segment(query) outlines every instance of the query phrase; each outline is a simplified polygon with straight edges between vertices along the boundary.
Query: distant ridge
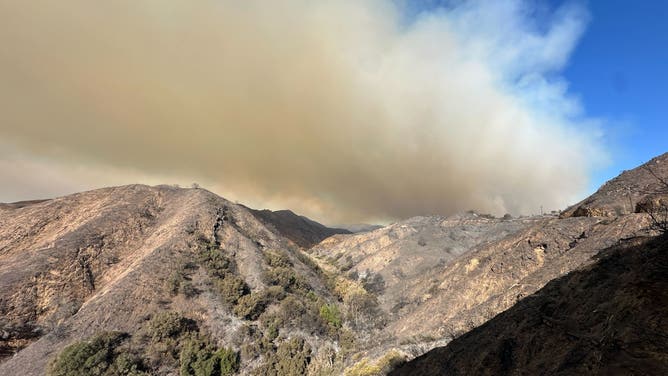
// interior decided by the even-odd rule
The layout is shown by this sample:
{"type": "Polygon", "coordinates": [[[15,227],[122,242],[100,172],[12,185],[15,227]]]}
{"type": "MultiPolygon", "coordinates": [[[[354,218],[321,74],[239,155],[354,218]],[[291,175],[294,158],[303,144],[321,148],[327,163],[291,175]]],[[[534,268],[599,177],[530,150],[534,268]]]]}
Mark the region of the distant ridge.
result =
{"type": "Polygon", "coordinates": [[[337,234],[352,234],[349,230],[337,228],[330,228],[323,225],[304,216],[296,214],[290,210],[283,210],[273,211],[265,209],[261,210],[250,209],[251,213],[257,218],[264,223],[272,226],[281,234],[303,248],[309,248],[330,236],[337,234]]]}
{"type": "Polygon", "coordinates": [[[16,209],[48,201],[48,199],[44,199],[40,200],[35,200],[21,201],[10,203],[0,203],[0,210],[5,209],[16,209]]]}

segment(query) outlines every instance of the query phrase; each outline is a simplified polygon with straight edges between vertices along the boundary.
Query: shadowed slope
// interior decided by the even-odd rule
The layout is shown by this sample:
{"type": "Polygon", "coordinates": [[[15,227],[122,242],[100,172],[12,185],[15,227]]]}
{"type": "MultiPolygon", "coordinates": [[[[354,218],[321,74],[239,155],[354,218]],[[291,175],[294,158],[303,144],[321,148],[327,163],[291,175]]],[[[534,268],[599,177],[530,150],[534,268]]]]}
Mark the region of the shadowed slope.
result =
{"type": "Polygon", "coordinates": [[[627,374],[662,375],[668,373],[668,245],[668,237],[650,240],[637,238],[600,253],[594,265],[578,270],[551,282],[540,290],[478,328],[451,342],[448,346],[435,349],[395,370],[391,375],[496,375],[511,374],[524,375],[547,374],[567,375],[578,374],[627,374]]]}
{"type": "Polygon", "coordinates": [[[351,232],[345,229],[329,228],[306,217],[298,215],[289,210],[282,210],[276,211],[266,210],[256,210],[250,209],[251,213],[257,218],[265,224],[271,226],[277,230],[280,234],[289,239],[299,246],[305,248],[309,248],[330,236],[337,234],[350,234],[351,232]]]}

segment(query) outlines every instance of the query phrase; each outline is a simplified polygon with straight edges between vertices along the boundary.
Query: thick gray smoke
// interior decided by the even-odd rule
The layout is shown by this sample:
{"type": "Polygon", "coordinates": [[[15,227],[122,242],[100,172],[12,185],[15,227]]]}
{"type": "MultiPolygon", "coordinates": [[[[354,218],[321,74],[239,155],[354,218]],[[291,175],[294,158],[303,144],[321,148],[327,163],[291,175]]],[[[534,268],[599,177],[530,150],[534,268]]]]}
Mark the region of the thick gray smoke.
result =
{"type": "Polygon", "coordinates": [[[544,13],[523,1],[473,1],[411,15],[400,2],[380,0],[187,1],[127,0],[96,2],[81,0],[39,2],[0,0],[0,114],[0,143],[13,149],[0,151],[0,173],[7,178],[1,193],[13,198],[18,190],[63,194],[58,189],[141,180],[153,182],[167,176],[197,181],[220,193],[256,206],[288,207],[314,217],[334,221],[386,219],[473,209],[499,214],[537,212],[540,207],[560,209],[577,198],[587,186],[589,170],[602,155],[592,122],[584,117],[559,76],[586,23],[587,13],[578,6],[566,6],[552,13],[544,13]],[[24,163],[26,176],[44,168],[72,180],[50,191],[47,180],[17,177],[16,166],[24,163]],[[108,175],[97,172],[109,167],[108,175]]]}

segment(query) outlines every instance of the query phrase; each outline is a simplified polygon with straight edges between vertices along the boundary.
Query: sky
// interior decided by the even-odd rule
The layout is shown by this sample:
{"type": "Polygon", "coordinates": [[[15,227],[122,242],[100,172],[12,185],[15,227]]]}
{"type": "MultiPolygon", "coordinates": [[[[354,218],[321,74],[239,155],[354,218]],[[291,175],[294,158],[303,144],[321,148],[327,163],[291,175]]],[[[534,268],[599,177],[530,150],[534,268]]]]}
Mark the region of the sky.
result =
{"type": "Polygon", "coordinates": [[[640,6],[611,1],[460,1],[354,0],[214,1],[200,2],[124,0],[100,4],[82,0],[39,4],[0,0],[0,188],[0,202],[58,196],[83,190],[130,183],[200,185],[227,198],[258,208],[288,208],[326,223],[384,222],[416,215],[447,215],[470,209],[497,214],[533,214],[545,210],[561,209],[582,199],[609,178],[667,150],[662,101],[666,96],[666,49],[665,2],[641,2],[640,6]]]}
{"type": "Polygon", "coordinates": [[[569,90],[579,96],[587,113],[591,116],[606,120],[605,129],[611,161],[606,167],[593,171],[592,186],[597,187],[624,170],[631,169],[658,155],[668,152],[668,72],[668,1],[641,1],[599,0],[586,3],[591,19],[564,73],[565,79],[570,83],[569,90]]]}

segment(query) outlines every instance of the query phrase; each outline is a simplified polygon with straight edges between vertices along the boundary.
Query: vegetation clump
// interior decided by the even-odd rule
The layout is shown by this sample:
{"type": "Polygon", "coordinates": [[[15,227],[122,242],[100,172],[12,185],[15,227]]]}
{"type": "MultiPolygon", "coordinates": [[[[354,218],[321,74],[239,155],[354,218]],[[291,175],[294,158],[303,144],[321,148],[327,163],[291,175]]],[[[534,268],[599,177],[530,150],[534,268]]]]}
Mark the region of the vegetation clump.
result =
{"type": "Polygon", "coordinates": [[[250,290],[248,286],[242,278],[233,274],[228,274],[222,279],[220,279],[215,282],[216,287],[221,298],[227,305],[236,305],[240,298],[250,293],[250,290]]]}
{"type": "Polygon", "coordinates": [[[305,280],[294,271],[293,269],[285,267],[278,267],[274,268],[270,268],[263,273],[263,280],[269,285],[282,287],[285,291],[294,292],[300,292],[304,293],[308,292],[309,287],[305,280]]]}
{"type": "Polygon", "coordinates": [[[326,304],[321,306],[319,312],[319,316],[333,328],[340,328],[342,324],[341,314],[339,310],[337,305],[331,304],[326,304]]]}
{"type": "Polygon", "coordinates": [[[292,267],[293,264],[286,252],[277,250],[272,250],[264,253],[265,260],[270,267],[277,268],[281,267],[286,268],[292,267]]]}
{"type": "Polygon", "coordinates": [[[130,375],[134,376],[147,375],[142,362],[131,354],[122,351],[120,347],[129,337],[127,333],[115,332],[104,332],[86,341],[76,342],[66,347],[50,364],[47,371],[47,376],[97,376],[130,375]]]}
{"type": "Polygon", "coordinates": [[[194,335],[184,341],[180,355],[180,376],[227,376],[235,374],[239,369],[240,365],[239,354],[230,348],[217,349],[205,339],[194,335]]]}
{"type": "Polygon", "coordinates": [[[159,370],[170,369],[180,369],[180,376],[228,376],[237,373],[240,367],[239,352],[227,347],[218,348],[212,344],[208,336],[198,331],[196,323],[192,320],[185,318],[174,312],[166,312],[155,315],[139,332],[144,334],[133,337],[126,333],[116,332],[103,332],[85,341],[77,342],[65,348],[48,366],[47,376],[147,376],[159,370]]]}
{"type": "Polygon", "coordinates": [[[311,301],[295,295],[289,295],[274,309],[261,316],[260,319],[265,328],[286,328],[302,330],[312,334],[322,335],[328,333],[328,325],[319,315],[319,303],[316,301],[311,301]]]}
{"type": "Polygon", "coordinates": [[[306,343],[304,339],[300,337],[295,337],[279,344],[275,353],[269,355],[266,360],[256,371],[256,375],[281,376],[298,376],[305,375],[311,360],[311,347],[306,343]]]}
{"type": "Polygon", "coordinates": [[[249,295],[245,295],[238,299],[237,305],[234,308],[234,313],[238,316],[250,320],[256,320],[264,311],[269,304],[273,302],[282,300],[285,296],[285,293],[281,287],[277,286],[273,286],[259,292],[253,292],[249,295]]]}
{"type": "Polygon", "coordinates": [[[168,338],[177,338],[182,334],[196,329],[196,325],[193,321],[183,317],[175,312],[163,312],[157,314],[147,323],[146,333],[154,343],[168,338]]]}
{"type": "Polygon", "coordinates": [[[199,259],[200,263],[205,267],[210,275],[219,278],[224,278],[228,273],[232,273],[234,268],[233,262],[225,255],[221,249],[214,244],[207,244],[200,252],[199,259]]]}

